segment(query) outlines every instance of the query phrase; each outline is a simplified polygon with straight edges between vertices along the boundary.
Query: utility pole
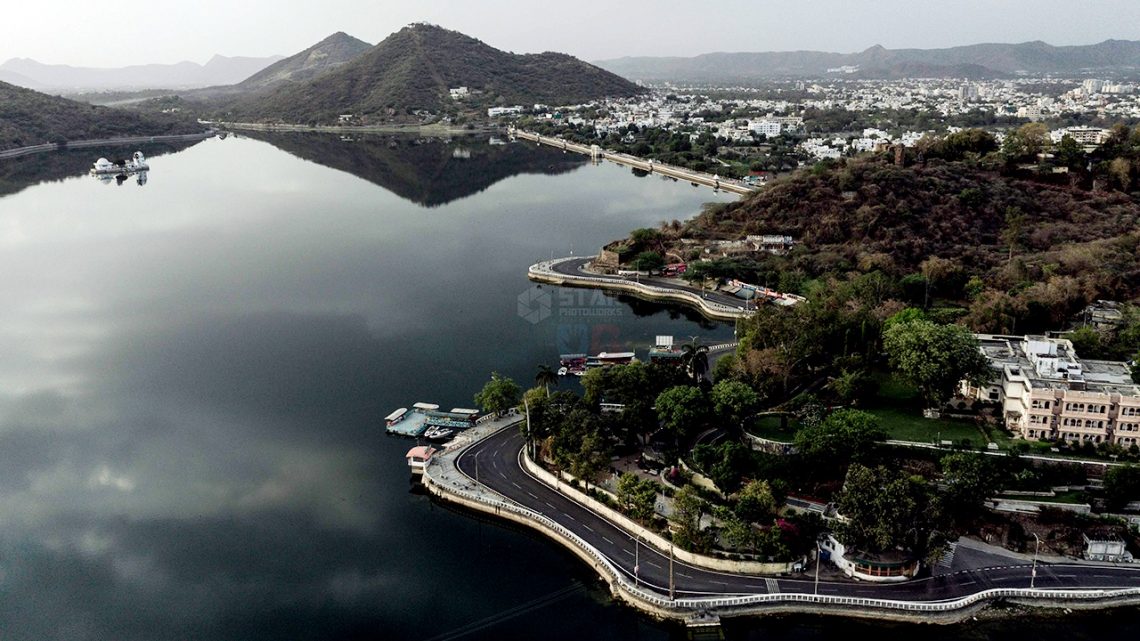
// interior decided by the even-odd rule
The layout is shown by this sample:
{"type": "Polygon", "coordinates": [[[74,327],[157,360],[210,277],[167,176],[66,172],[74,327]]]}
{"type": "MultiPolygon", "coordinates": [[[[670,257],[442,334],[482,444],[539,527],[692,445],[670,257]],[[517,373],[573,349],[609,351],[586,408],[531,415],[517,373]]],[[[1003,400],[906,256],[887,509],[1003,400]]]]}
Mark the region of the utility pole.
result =
{"type": "Polygon", "coordinates": [[[530,455],[533,460],[535,454],[531,434],[531,427],[529,411],[529,401],[524,397],[525,418],[526,422],[527,444],[530,450],[530,455]]]}
{"type": "Polygon", "coordinates": [[[1035,551],[1031,573],[1030,589],[1033,589],[1034,587],[1036,572],[1036,568],[1040,546],[1040,541],[1039,536],[1035,533],[1033,533],[1036,543],[1035,551]]]}
{"type": "Polygon", "coordinates": [[[817,554],[815,572],[814,590],[814,594],[818,595],[819,577],[819,568],[822,561],[822,552],[818,538],[816,542],[817,548],[817,554]]]}
{"type": "Polygon", "coordinates": [[[670,545],[669,572],[669,594],[670,600],[674,600],[675,598],[674,566],[674,556],[673,545],[671,541],[670,545]]]}
{"type": "Polygon", "coordinates": [[[635,586],[639,588],[639,535],[635,540],[635,563],[634,567],[635,581],[635,586]]]}

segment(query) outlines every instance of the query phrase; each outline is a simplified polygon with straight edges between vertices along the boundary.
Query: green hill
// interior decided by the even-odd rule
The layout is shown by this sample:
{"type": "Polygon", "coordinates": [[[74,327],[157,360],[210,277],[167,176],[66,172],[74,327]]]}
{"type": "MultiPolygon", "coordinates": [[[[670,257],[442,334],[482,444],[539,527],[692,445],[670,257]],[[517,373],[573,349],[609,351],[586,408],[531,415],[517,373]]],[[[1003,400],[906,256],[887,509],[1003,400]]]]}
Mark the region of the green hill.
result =
{"type": "Polygon", "coordinates": [[[240,90],[251,91],[262,89],[287,82],[302,82],[349,62],[370,49],[372,45],[342,32],[338,32],[314,45],[294,55],[274,63],[234,86],[240,90]]]}
{"type": "Polygon", "coordinates": [[[291,84],[237,101],[224,116],[228,119],[279,121],[301,123],[334,121],[339,114],[351,113],[368,122],[407,120],[417,110],[437,112],[456,106],[449,96],[449,89],[464,86],[474,93],[461,106],[474,109],[496,104],[563,104],[584,102],[610,95],[630,96],[642,92],[638,86],[617,76],[565,54],[549,53],[520,55],[501,51],[461,33],[418,23],[400,30],[351,62],[307,82],[291,84]]]}
{"type": "Polygon", "coordinates": [[[181,134],[201,131],[205,129],[187,116],[160,114],[148,114],[91,105],[48,95],[0,82],[0,150],[56,142],[125,136],[181,134]]]}
{"type": "MultiPolygon", "coordinates": [[[[1088,303],[1097,299],[1140,300],[1140,194],[1120,190],[1134,183],[1124,172],[1140,154],[1140,137],[1133,149],[1110,142],[1093,158],[1093,174],[1080,170],[1057,174],[1002,165],[994,152],[982,159],[948,160],[908,153],[906,166],[898,166],[885,154],[821,164],[776,181],[744,200],[709,208],[691,221],[638,232],[633,238],[613,244],[631,256],[646,248],[695,260],[702,256],[715,260],[691,263],[687,277],[730,277],[806,295],[838,278],[877,274],[882,299],[894,298],[919,306],[937,301],[955,308],[972,328],[981,331],[1041,331],[1058,328],[1088,303]],[[791,235],[798,243],[789,253],[779,256],[744,248],[722,258],[712,242],[767,234],[791,235]]],[[[1113,139],[1133,144],[1126,127],[1113,139]]]]}

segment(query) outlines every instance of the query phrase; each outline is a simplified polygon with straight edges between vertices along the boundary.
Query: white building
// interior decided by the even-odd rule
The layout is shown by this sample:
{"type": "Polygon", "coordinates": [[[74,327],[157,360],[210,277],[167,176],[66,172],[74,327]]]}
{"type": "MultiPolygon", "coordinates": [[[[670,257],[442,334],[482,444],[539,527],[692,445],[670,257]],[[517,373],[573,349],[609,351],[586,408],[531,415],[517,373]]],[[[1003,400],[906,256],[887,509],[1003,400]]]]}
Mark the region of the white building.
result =
{"type": "Polygon", "coordinates": [[[508,115],[516,115],[522,113],[523,107],[521,106],[512,106],[508,107],[492,107],[487,110],[488,117],[496,117],[508,115]]]}
{"type": "Polygon", "coordinates": [[[1056,440],[1080,444],[1084,442],[1118,444],[1126,447],[1140,443],[1140,387],[1132,380],[1129,364],[1122,362],[1078,359],[1070,340],[1037,336],[983,335],[976,335],[996,376],[984,387],[975,388],[964,383],[962,389],[964,396],[1001,403],[1007,427],[1029,440],[1056,440]]]}
{"type": "Polygon", "coordinates": [[[449,91],[450,98],[454,100],[458,100],[463,98],[469,95],[468,87],[464,86],[454,88],[450,88],[449,91]]]}
{"type": "Polygon", "coordinates": [[[775,121],[764,119],[765,120],[750,121],[749,126],[750,130],[754,134],[763,136],[767,138],[779,136],[782,130],[782,123],[775,121]]]}
{"type": "Polygon", "coordinates": [[[1108,140],[1111,134],[1109,130],[1101,128],[1082,126],[1075,126],[1063,130],[1065,134],[1069,135],[1078,143],[1085,146],[1099,146],[1108,140]]]}

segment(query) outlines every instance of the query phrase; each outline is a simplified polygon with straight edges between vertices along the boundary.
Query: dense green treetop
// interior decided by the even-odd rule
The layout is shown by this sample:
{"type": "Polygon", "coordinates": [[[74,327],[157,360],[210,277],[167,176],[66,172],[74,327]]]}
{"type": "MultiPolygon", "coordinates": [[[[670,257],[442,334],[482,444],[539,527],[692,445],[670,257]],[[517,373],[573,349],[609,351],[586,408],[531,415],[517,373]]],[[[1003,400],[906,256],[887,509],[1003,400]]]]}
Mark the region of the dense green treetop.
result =
{"type": "Polygon", "coordinates": [[[994,374],[987,360],[980,350],[978,341],[966,328],[956,325],[945,325],[923,320],[914,320],[889,326],[883,333],[884,348],[890,358],[891,367],[919,389],[928,407],[937,408],[954,395],[960,381],[967,380],[974,386],[981,386],[993,378],[994,374]]]}
{"type": "Polygon", "coordinates": [[[502,376],[497,372],[493,372],[491,378],[478,393],[474,396],[474,400],[485,412],[499,414],[503,413],[519,404],[522,393],[521,387],[510,378],[502,376]]]}
{"type": "Polygon", "coordinates": [[[886,432],[882,429],[876,416],[859,410],[841,409],[829,414],[816,425],[808,425],[797,431],[794,442],[798,451],[803,455],[822,464],[843,465],[855,459],[865,456],[880,442],[886,440],[886,432]]]}

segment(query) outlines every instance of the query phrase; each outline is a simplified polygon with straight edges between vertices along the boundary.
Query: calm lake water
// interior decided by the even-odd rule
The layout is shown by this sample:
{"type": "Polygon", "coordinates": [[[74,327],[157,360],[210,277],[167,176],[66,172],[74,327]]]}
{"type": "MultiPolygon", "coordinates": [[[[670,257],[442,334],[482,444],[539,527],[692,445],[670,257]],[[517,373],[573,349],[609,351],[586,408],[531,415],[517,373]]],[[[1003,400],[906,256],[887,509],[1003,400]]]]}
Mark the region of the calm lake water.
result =
{"type": "MultiPolygon", "coordinates": [[[[524,276],[527,265],[552,255],[590,252],[633,228],[693,215],[706,202],[730,197],[531,146],[383,138],[360,140],[297,136],[211,140],[152,158],[148,184],[105,184],[79,174],[100,152],[0,162],[0,637],[6,640],[317,639],[672,639],[685,634],[613,603],[591,571],[562,548],[531,532],[447,509],[412,490],[402,456],[412,442],[383,435],[382,416],[418,400],[465,407],[493,370],[529,384],[539,363],[554,365],[560,352],[647,348],[658,333],[713,342],[732,338],[732,327],[705,323],[690,313],[587,291],[532,287],[524,276]]],[[[842,620],[787,617],[733,626],[730,638],[823,639],[854,628],[842,620]]],[[[1135,630],[1138,618],[1130,611],[1051,627],[1057,639],[1135,630]]],[[[1013,632],[1014,623],[935,630],[937,638],[980,638],[1013,632]]],[[[860,624],[858,629],[913,635],[913,627],[860,624]]]]}

